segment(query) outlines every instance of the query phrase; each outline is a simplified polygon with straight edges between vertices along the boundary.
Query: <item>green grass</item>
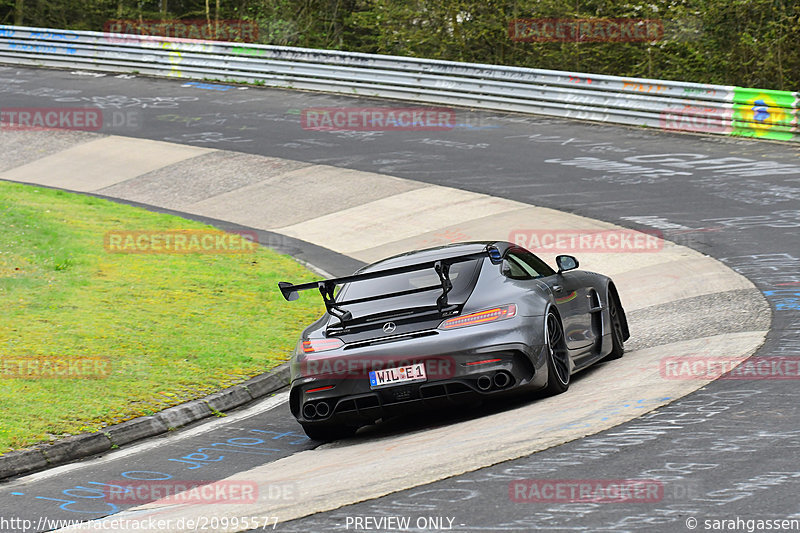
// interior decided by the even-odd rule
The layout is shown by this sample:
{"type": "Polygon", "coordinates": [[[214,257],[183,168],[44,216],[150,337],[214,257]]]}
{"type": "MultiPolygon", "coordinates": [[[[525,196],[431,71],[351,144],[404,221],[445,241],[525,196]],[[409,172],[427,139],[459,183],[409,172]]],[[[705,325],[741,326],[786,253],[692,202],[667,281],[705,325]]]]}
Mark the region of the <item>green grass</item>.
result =
{"type": "Polygon", "coordinates": [[[138,416],[146,415],[248,379],[283,362],[293,349],[300,330],[322,312],[320,299],[308,298],[286,303],[276,288],[277,281],[309,281],[317,277],[288,257],[263,248],[245,254],[123,254],[106,252],[103,236],[111,230],[209,229],[206,225],[82,195],[0,181],[0,344],[0,363],[27,358],[108,358],[110,374],[74,379],[53,377],[30,379],[11,377],[0,365],[0,453],[68,435],[91,431],[138,416]]]}

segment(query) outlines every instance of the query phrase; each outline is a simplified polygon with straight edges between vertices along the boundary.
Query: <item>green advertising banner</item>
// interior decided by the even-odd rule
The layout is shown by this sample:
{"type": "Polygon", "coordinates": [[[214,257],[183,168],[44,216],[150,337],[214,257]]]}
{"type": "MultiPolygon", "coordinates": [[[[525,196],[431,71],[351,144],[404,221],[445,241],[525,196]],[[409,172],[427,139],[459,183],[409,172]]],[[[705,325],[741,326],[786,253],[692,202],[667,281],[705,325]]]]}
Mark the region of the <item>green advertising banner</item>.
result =
{"type": "Polygon", "coordinates": [[[800,128],[798,128],[798,93],[786,91],[764,90],[735,87],[733,101],[732,135],[736,135],[779,140],[800,140],[800,128]]]}

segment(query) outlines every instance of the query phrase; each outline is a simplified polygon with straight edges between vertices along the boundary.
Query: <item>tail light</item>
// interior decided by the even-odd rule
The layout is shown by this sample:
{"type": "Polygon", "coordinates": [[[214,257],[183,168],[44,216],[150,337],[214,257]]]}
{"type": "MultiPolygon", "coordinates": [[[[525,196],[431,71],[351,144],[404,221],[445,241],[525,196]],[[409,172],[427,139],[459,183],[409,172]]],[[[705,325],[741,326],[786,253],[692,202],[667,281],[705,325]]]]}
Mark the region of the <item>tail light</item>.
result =
{"type": "Polygon", "coordinates": [[[472,366],[477,365],[488,364],[502,361],[502,359],[498,358],[494,358],[496,359],[491,359],[476,361],[468,362],[467,361],[466,366],[472,366]]]}
{"type": "Polygon", "coordinates": [[[439,325],[439,329],[451,329],[505,320],[516,316],[516,304],[508,304],[452,318],[445,320],[439,325]]]}
{"type": "Polygon", "coordinates": [[[336,386],[333,385],[328,385],[330,386],[326,386],[310,389],[305,391],[306,393],[310,393],[319,392],[332,389],[336,386]]]}
{"type": "Polygon", "coordinates": [[[331,350],[339,348],[345,344],[339,338],[329,338],[327,339],[310,339],[302,342],[302,349],[304,353],[313,353],[331,350]]]}

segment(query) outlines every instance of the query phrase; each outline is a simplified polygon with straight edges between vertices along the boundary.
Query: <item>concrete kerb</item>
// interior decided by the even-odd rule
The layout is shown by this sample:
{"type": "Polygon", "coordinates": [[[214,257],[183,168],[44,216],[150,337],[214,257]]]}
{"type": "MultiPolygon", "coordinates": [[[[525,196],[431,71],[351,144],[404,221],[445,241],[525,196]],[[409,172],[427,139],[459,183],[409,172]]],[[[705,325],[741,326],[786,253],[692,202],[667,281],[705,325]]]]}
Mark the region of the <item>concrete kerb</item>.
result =
{"type": "Polygon", "coordinates": [[[102,432],[97,432],[93,433],[80,435],[59,440],[41,449],[49,465],[60,464],[70,460],[75,456],[92,455],[104,452],[112,448],[113,444],[108,435],[102,432]]]}
{"type": "Polygon", "coordinates": [[[107,427],[97,432],[68,437],[51,443],[0,455],[0,480],[41,470],[87,457],[146,438],[156,436],[206,418],[237,408],[268,395],[286,386],[289,381],[289,364],[283,363],[269,372],[200,399],[194,400],[169,408],[154,415],[140,417],[107,427]]]}
{"type": "Polygon", "coordinates": [[[13,451],[0,456],[0,479],[9,477],[23,473],[31,472],[48,467],[48,462],[43,450],[39,448],[25,450],[13,451]]]}

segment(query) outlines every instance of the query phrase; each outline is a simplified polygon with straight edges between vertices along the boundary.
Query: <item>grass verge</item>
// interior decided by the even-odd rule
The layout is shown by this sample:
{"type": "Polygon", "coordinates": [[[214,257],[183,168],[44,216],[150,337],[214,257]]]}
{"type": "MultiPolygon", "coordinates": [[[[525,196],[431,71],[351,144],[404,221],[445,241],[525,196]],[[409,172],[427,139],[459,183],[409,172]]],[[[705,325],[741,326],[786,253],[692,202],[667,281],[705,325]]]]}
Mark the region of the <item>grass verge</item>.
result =
{"type": "Polygon", "coordinates": [[[211,229],[208,225],[77,194],[0,181],[0,291],[0,453],[73,434],[91,431],[138,416],[146,415],[248,379],[283,362],[293,349],[300,329],[323,312],[319,299],[305,298],[289,304],[283,300],[276,286],[278,281],[308,281],[318,277],[288,257],[260,247],[247,253],[152,253],[146,254],[110,253],[104,243],[107,232],[129,230],[211,229]],[[63,371],[71,361],[73,370],[63,371]]]}

